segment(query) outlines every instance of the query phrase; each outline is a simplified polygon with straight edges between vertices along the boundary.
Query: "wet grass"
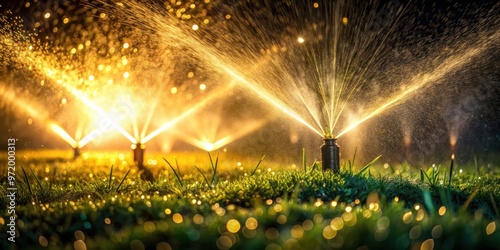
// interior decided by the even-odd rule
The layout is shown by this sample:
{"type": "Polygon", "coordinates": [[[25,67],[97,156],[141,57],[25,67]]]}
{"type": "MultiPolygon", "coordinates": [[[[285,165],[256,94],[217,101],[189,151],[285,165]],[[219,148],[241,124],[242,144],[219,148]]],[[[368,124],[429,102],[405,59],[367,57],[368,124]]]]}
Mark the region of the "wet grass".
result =
{"type": "MultiPolygon", "coordinates": [[[[450,174],[446,168],[436,166],[413,168],[406,165],[378,165],[372,162],[355,167],[354,160],[346,162],[340,174],[322,172],[316,163],[307,164],[305,158],[299,166],[286,166],[261,159],[240,159],[226,155],[184,154],[161,156],[149,160],[149,164],[157,179],[153,182],[144,182],[135,167],[130,165],[128,156],[118,153],[84,155],[82,159],[73,162],[60,153],[28,152],[18,159],[16,173],[16,199],[17,233],[16,244],[2,239],[3,249],[47,249],[197,249],[202,247],[212,249],[246,249],[357,248],[362,247],[392,249],[416,248],[427,249],[491,249],[500,246],[499,214],[500,198],[499,175],[494,166],[487,171],[477,166],[458,168],[450,174]]],[[[7,207],[7,190],[3,188],[0,200],[0,206],[7,207]]],[[[5,233],[8,213],[4,210],[0,223],[5,233]]],[[[2,177],[0,186],[7,187],[7,179],[2,177]]]]}

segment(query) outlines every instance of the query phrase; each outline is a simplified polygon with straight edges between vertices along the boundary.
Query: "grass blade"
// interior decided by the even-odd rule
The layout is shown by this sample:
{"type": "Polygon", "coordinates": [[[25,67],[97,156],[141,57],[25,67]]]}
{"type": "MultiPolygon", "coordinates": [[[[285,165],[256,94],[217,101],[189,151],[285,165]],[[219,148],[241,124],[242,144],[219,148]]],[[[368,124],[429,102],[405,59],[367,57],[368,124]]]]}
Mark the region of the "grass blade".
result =
{"type": "Polygon", "coordinates": [[[498,219],[499,217],[500,219],[500,213],[498,208],[496,204],[496,202],[494,198],[492,193],[490,191],[489,196],[491,201],[495,212],[498,219]]]}
{"type": "Polygon", "coordinates": [[[254,169],[251,173],[251,176],[253,176],[263,160],[265,156],[265,154],[259,161],[256,165],[254,169]]]}
{"type": "Polygon", "coordinates": [[[353,162],[349,161],[349,166],[350,172],[352,172],[352,168],[354,165],[355,160],[357,152],[357,147],[355,147],[355,150],[353,156],[352,161],[353,162]]]}
{"type": "Polygon", "coordinates": [[[41,192],[44,193],[45,191],[40,181],[36,175],[35,174],[32,168],[30,168],[30,170],[35,178],[35,181],[36,179],[38,185],[39,185],[41,192]]]}
{"type": "Polygon", "coordinates": [[[359,171],[357,174],[361,174],[365,171],[379,159],[382,155],[379,155],[359,171]]]}
{"type": "Polygon", "coordinates": [[[111,190],[112,181],[113,165],[112,165],[110,169],[108,184],[108,190],[111,190]]]}
{"type": "Polygon", "coordinates": [[[183,175],[181,173],[177,159],[176,157],[175,159],[176,166],[179,176],[183,175]]]}
{"type": "MultiPolygon", "coordinates": [[[[215,162],[215,165],[212,165],[213,173],[211,181],[212,186],[213,185],[216,177],[216,174],[218,166],[219,154],[217,154],[215,162]]],[[[212,162],[212,158],[210,157],[211,162],[212,162]]],[[[209,154],[210,156],[210,153],[209,154]]]]}
{"type": "Polygon", "coordinates": [[[28,188],[28,190],[32,197],[34,197],[33,191],[32,190],[31,185],[29,181],[28,177],[23,167],[21,166],[22,171],[24,176],[24,178],[26,182],[26,184],[28,188]]]}
{"type": "Polygon", "coordinates": [[[174,168],[167,159],[163,158],[170,167],[174,173],[180,185],[183,186],[183,183],[179,175],[175,170],[174,168]]]}
{"type": "Polygon", "coordinates": [[[214,165],[210,152],[208,152],[208,154],[210,161],[213,172],[214,170],[215,172],[214,165]]]}
{"type": "Polygon", "coordinates": [[[202,174],[204,173],[195,165],[194,166],[200,173],[203,177],[208,186],[210,186],[210,184],[207,179],[205,175],[206,174],[202,174]]]}
{"type": "Polygon", "coordinates": [[[305,172],[307,172],[307,168],[306,157],[306,152],[304,147],[302,150],[302,165],[305,172]]]}
{"type": "Polygon", "coordinates": [[[120,187],[121,187],[129,173],[130,173],[130,168],[126,173],[125,175],[120,182],[116,189],[116,192],[119,192],[120,187]]]}

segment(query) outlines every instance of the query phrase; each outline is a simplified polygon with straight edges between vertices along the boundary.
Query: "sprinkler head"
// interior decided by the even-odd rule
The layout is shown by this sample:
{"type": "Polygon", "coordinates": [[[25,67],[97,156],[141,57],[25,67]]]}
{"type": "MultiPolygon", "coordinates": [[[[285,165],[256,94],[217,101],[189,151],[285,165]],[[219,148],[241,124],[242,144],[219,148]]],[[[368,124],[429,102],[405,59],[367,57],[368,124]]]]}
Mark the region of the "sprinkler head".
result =
{"type": "Polygon", "coordinates": [[[135,143],[137,144],[132,144],[131,148],[133,149],[133,159],[135,164],[141,169],[144,167],[144,155],[145,145],[140,143],[135,143]]]}
{"type": "Polygon", "coordinates": [[[73,148],[74,154],[74,155],[73,159],[77,159],[81,154],[80,149],[79,147],[75,147],[73,148]]]}
{"type": "Polygon", "coordinates": [[[336,142],[336,138],[324,138],[324,143],[321,147],[321,151],[322,167],[323,171],[331,170],[332,171],[336,173],[340,173],[340,152],[338,144],[336,142]]]}

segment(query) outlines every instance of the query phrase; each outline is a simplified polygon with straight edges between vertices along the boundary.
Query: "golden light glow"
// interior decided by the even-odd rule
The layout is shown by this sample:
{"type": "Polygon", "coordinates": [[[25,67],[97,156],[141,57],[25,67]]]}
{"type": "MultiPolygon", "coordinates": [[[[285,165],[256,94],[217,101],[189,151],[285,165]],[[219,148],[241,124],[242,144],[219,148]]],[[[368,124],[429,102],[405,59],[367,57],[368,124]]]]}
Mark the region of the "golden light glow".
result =
{"type": "Polygon", "coordinates": [[[203,107],[210,101],[221,96],[224,92],[223,90],[220,90],[207,96],[196,104],[179,115],[161,126],[140,140],[141,143],[145,143],[163,132],[171,128],[180,121],[198,110],[203,107]]]}
{"type": "Polygon", "coordinates": [[[300,43],[304,43],[304,41],[305,41],[303,37],[298,37],[297,41],[300,43]]]}
{"type": "Polygon", "coordinates": [[[227,230],[232,233],[236,233],[240,230],[241,226],[239,222],[238,221],[234,219],[231,219],[227,222],[226,226],[227,230]]]}
{"type": "Polygon", "coordinates": [[[250,230],[255,230],[258,226],[258,222],[255,218],[251,217],[250,217],[246,220],[245,225],[245,227],[249,229],[250,230]]]}
{"type": "Polygon", "coordinates": [[[496,228],[496,222],[492,221],[494,222],[491,222],[487,225],[486,230],[486,234],[489,235],[493,234],[495,232],[496,228]]]}
{"type": "Polygon", "coordinates": [[[347,25],[348,23],[348,18],[347,17],[343,17],[342,20],[343,25],[347,25]]]}
{"type": "MultiPolygon", "coordinates": [[[[216,150],[223,147],[240,138],[258,129],[268,122],[264,120],[257,120],[259,121],[246,122],[242,125],[237,127],[238,131],[233,131],[234,129],[225,133],[229,134],[213,142],[208,141],[207,139],[203,139],[195,138],[185,133],[179,134],[179,138],[184,141],[194,146],[207,151],[211,151],[216,150]]],[[[215,137],[215,135],[202,135],[206,138],[215,137]]]]}
{"type": "Polygon", "coordinates": [[[3,98],[3,99],[13,103],[17,110],[22,110],[30,116],[29,120],[34,118],[40,121],[48,128],[69,144],[69,145],[73,147],[77,147],[78,145],[76,141],[62,128],[55,122],[50,119],[47,112],[42,110],[38,110],[34,105],[32,105],[26,101],[15,95],[15,93],[6,89],[2,83],[0,86],[0,94],[3,98]]]}

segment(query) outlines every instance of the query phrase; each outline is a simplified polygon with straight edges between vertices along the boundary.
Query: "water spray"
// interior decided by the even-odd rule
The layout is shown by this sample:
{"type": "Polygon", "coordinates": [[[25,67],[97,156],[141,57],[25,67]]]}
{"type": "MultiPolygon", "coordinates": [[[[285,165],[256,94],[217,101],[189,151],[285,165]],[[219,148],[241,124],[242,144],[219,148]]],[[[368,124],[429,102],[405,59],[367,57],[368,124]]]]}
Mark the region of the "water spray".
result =
{"type": "Polygon", "coordinates": [[[339,173],[340,171],[340,148],[336,142],[337,138],[329,138],[328,136],[323,139],[324,143],[321,147],[321,151],[322,167],[323,171],[331,170],[335,173],[339,173]]]}

